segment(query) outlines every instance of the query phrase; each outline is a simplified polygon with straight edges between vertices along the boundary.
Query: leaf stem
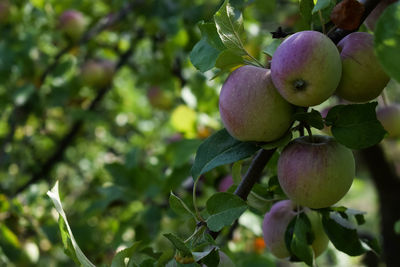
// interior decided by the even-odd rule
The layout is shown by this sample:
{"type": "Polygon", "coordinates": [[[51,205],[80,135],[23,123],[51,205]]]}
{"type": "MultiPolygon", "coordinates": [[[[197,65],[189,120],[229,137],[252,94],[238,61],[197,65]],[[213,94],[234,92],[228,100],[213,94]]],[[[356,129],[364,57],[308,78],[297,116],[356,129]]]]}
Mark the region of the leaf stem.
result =
{"type": "Polygon", "coordinates": [[[323,19],[321,10],[319,10],[318,13],[320,21],[322,26],[322,30],[324,34],[326,34],[326,30],[323,19]]]}
{"type": "Polygon", "coordinates": [[[199,221],[204,221],[204,220],[201,215],[197,206],[196,199],[196,192],[197,184],[199,180],[199,178],[197,178],[194,183],[193,188],[192,196],[193,200],[193,204],[195,211],[196,216],[199,221]]]}

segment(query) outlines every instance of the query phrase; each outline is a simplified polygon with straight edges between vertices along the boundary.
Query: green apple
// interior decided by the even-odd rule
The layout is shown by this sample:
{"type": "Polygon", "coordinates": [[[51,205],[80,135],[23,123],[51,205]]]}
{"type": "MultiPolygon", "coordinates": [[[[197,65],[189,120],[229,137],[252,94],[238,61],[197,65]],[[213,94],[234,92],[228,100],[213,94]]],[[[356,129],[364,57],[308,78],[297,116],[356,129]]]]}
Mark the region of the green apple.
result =
{"type": "Polygon", "coordinates": [[[400,138],[400,105],[396,104],[385,106],[377,108],[377,117],[386,131],[389,133],[388,137],[393,139],[400,138]]]}
{"type": "Polygon", "coordinates": [[[295,105],[305,107],[318,105],[330,97],[336,89],[339,83],[342,71],[342,66],[339,53],[334,43],[325,35],[316,31],[302,31],[294,34],[285,39],[277,49],[274,54],[271,63],[271,76],[274,84],[282,96],[289,102],[295,105]]]}
{"type": "Polygon", "coordinates": [[[267,248],[272,254],[278,258],[286,258],[291,256],[286,246],[285,239],[285,234],[287,227],[292,219],[301,212],[305,212],[311,223],[311,228],[314,236],[314,240],[311,245],[314,252],[315,257],[317,257],[326,250],[329,240],[323,229],[322,222],[319,214],[316,212],[306,208],[303,210],[297,210],[296,204],[289,200],[284,200],[277,202],[271,207],[270,211],[265,214],[262,226],[264,240],[267,248]]]}
{"type": "Polygon", "coordinates": [[[58,24],[58,28],[72,41],[75,42],[79,40],[86,29],[86,21],[82,13],[76,10],[68,10],[63,12],[59,18],[58,24]]]}
{"type": "Polygon", "coordinates": [[[328,207],[336,203],[347,193],[351,186],[355,175],[355,161],[351,150],[337,142],[334,138],[329,136],[316,135],[311,138],[307,136],[297,138],[290,142],[283,150],[278,161],[278,169],[277,173],[279,182],[283,190],[290,199],[297,204],[315,209],[328,207]]]}
{"type": "Polygon", "coordinates": [[[109,85],[112,79],[114,74],[115,66],[113,62],[106,60],[88,60],[83,66],[81,70],[81,76],[83,84],[87,86],[94,87],[103,87],[109,85]]]}
{"type": "Polygon", "coordinates": [[[348,35],[338,43],[343,68],[342,77],[336,93],[339,97],[352,102],[366,102],[372,100],[380,95],[390,79],[388,75],[383,70],[375,54],[373,37],[371,34],[364,32],[355,32],[348,35]]]}
{"type": "Polygon", "coordinates": [[[249,65],[245,65],[232,72],[223,85],[220,95],[219,102],[219,109],[222,121],[228,132],[235,138],[242,141],[253,141],[268,142],[278,139],[287,132],[291,125],[293,120],[294,109],[292,105],[282,98],[271,81],[270,70],[249,65]]]}

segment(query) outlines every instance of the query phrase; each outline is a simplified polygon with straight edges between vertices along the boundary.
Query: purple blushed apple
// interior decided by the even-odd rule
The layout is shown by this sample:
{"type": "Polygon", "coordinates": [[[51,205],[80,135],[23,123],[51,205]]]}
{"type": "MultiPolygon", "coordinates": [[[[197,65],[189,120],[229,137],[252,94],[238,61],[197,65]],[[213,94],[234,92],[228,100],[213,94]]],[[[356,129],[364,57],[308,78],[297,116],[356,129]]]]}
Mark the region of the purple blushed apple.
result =
{"type": "Polygon", "coordinates": [[[114,74],[115,66],[113,62],[106,60],[88,60],[83,66],[81,70],[81,75],[82,81],[86,86],[95,87],[102,87],[106,86],[110,83],[112,79],[114,74]]]}
{"type": "Polygon", "coordinates": [[[59,18],[58,24],[58,28],[71,40],[75,42],[78,41],[86,29],[86,21],[82,13],[76,10],[68,10],[64,12],[63,12],[59,18]]]}
{"type": "Polygon", "coordinates": [[[8,20],[10,15],[10,11],[11,7],[9,1],[7,0],[1,0],[0,3],[0,23],[6,23],[8,20]]]}
{"type": "Polygon", "coordinates": [[[294,34],[285,39],[275,52],[272,59],[271,66],[271,76],[274,84],[282,96],[289,102],[295,105],[305,107],[318,105],[330,97],[336,89],[339,83],[342,71],[342,66],[339,53],[334,43],[328,37],[321,33],[316,31],[303,31],[294,34]]]}
{"type": "Polygon", "coordinates": [[[288,225],[293,218],[300,212],[305,212],[311,223],[311,228],[315,238],[311,245],[316,258],[317,257],[326,250],[329,240],[323,229],[321,219],[318,213],[307,209],[303,211],[298,211],[296,206],[291,200],[283,200],[274,204],[270,210],[270,211],[265,214],[262,227],[263,231],[263,235],[266,246],[271,253],[278,258],[286,258],[291,256],[286,246],[285,239],[285,233],[288,225]]]}
{"type": "Polygon", "coordinates": [[[380,107],[377,110],[377,117],[386,131],[388,132],[388,137],[393,139],[400,138],[400,105],[396,104],[380,107]]]}
{"type": "Polygon", "coordinates": [[[371,34],[363,32],[354,32],[342,39],[338,44],[343,68],[342,77],[336,93],[339,97],[352,102],[366,102],[378,97],[389,81],[389,77],[382,68],[375,54],[373,37],[371,34]]]}
{"type": "Polygon", "coordinates": [[[226,175],[228,176],[223,177],[221,181],[219,182],[218,189],[219,192],[225,192],[234,184],[233,179],[231,175],[226,175]]]}
{"type": "Polygon", "coordinates": [[[249,65],[245,65],[232,72],[225,82],[222,88],[219,100],[219,109],[223,124],[229,133],[235,138],[241,141],[260,141],[268,142],[278,139],[287,132],[292,123],[294,110],[293,106],[280,96],[272,82],[270,75],[270,70],[249,65]]]}
{"type": "Polygon", "coordinates": [[[169,91],[161,89],[159,86],[153,86],[148,89],[147,94],[147,98],[152,106],[155,108],[162,110],[168,110],[172,108],[173,106],[173,101],[174,101],[172,93],[169,91]]]}
{"type": "Polygon", "coordinates": [[[351,150],[337,142],[334,138],[329,136],[316,135],[311,138],[308,136],[301,137],[293,140],[283,149],[278,161],[278,169],[277,173],[279,182],[286,195],[296,204],[316,209],[328,207],[336,203],[347,193],[351,186],[355,175],[355,161],[351,150]]]}

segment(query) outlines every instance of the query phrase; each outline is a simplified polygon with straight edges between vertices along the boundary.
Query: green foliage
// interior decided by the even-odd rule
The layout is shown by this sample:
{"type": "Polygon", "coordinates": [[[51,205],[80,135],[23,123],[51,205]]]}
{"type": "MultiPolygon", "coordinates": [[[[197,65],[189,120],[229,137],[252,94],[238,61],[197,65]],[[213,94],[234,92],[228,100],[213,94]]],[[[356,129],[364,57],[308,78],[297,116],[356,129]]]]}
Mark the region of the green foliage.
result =
{"type": "Polygon", "coordinates": [[[341,143],[346,146],[353,149],[362,149],[379,143],[383,138],[386,132],[376,117],[375,109],[377,105],[377,101],[365,104],[338,105],[330,109],[326,118],[326,124],[333,127],[331,129],[333,135],[339,143],[341,143]]]}
{"type": "Polygon", "coordinates": [[[400,3],[394,3],[387,8],[379,19],[376,25],[375,31],[375,35],[374,44],[376,53],[380,62],[387,73],[393,78],[400,82],[400,68],[398,63],[400,59],[398,52],[400,48],[400,34],[398,30],[397,30],[400,26],[400,3]]]}

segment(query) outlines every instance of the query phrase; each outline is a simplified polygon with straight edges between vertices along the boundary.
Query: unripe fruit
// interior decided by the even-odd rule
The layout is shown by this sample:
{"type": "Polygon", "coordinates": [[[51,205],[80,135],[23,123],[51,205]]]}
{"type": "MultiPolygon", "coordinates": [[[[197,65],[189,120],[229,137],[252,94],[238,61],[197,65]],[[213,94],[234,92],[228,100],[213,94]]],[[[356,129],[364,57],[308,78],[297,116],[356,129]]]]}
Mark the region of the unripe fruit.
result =
{"type": "MultiPolygon", "coordinates": [[[[273,205],[269,212],[266,213],[262,225],[265,244],[269,251],[278,258],[285,258],[291,256],[286,246],[285,239],[285,234],[287,227],[292,219],[297,215],[299,211],[296,211],[296,206],[291,200],[285,200],[277,202],[273,205]]],[[[305,212],[311,223],[311,228],[314,235],[314,240],[311,245],[316,258],[317,257],[326,250],[329,240],[323,229],[322,223],[318,213],[317,213],[306,208],[305,212]]]]}
{"type": "Polygon", "coordinates": [[[173,106],[173,95],[168,92],[164,90],[163,90],[158,86],[153,86],[148,89],[147,93],[147,97],[151,105],[155,108],[163,110],[168,110],[172,108],[173,106]]]}
{"type": "Polygon", "coordinates": [[[114,74],[115,66],[113,62],[106,60],[88,60],[83,66],[81,70],[81,75],[82,81],[86,86],[97,87],[103,87],[108,85],[111,81],[114,74]]]}
{"type": "Polygon", "coordinates": [[[269,142],[280,138],[289,128],[292,122],[292,118],[294,111],[293,106],[281,97],[272,83],[269,70],[249,65],[245,65],[232,72],[225,82],[222,88],[219,101],[219,109],[223,124],[227,130],[232,136],[241,141],[260,141],[269,142]]]}
{"type": "Polygon", "coordinates": [[[339,53],[334,43],[326,36],[320,32],[312,31],[303,31],[294,34],[285,39],[275,52],[272,59],[271,66],[271,76],[274,84],[282,96],[289,102],[295,105],[307,107],[317,105],[323,102],[333,94],[339,83],[342,70],[342,66],[339,53]]]}
{"type": "Polygon", "coordinates": [[[342,77],[336,92],[338,96],[346,100],[354,102],[366,102],[378,97],[389,81],[389,77],[382,68],[374,52],[374,46],[373,37],[371,34],[363,32],[355,32],[348,35],[338,43],[343,68],[342,77]]]}
{"type": "Polygon", "coordinates": [[[353,181],[355,174],[355,161],[351,150],[335,141],[335,139],[329,136],[315,135],[311,141],[309,136],[300,137],[292,141],[285,147],[280,156],[278,162],[278,169],[277,173],[279,182],[286,195],[296,204],[316,209],[328,207],[339,201],[349,190],[353,181]]]}
{"type": "Polygon", "coordinates": [[[231,175],[228,175],[224,177],[220,182],[218,186],[218,191],[221,192],[225,192],[234,184],[233,179],[231,175]]]}
{"type": "Polygon", "coordinates": [[[85,31],[86,27],[86,22],[81,12],[74,10],[68,10],[64,12],[63,12],[59,18],[58,27],[65,35],[73,41],[75,42],[79,40],[82,35],[85,31]]]}
{"type": "Polygon", "coordinates": [[[387,131],[389,135],[387,136],[390,138],[400,138],[400,105],[396,104],[395,105],[391,105],[382,107],[379,107],[377,111],[377,117],[386,131],[387,131]]]}

